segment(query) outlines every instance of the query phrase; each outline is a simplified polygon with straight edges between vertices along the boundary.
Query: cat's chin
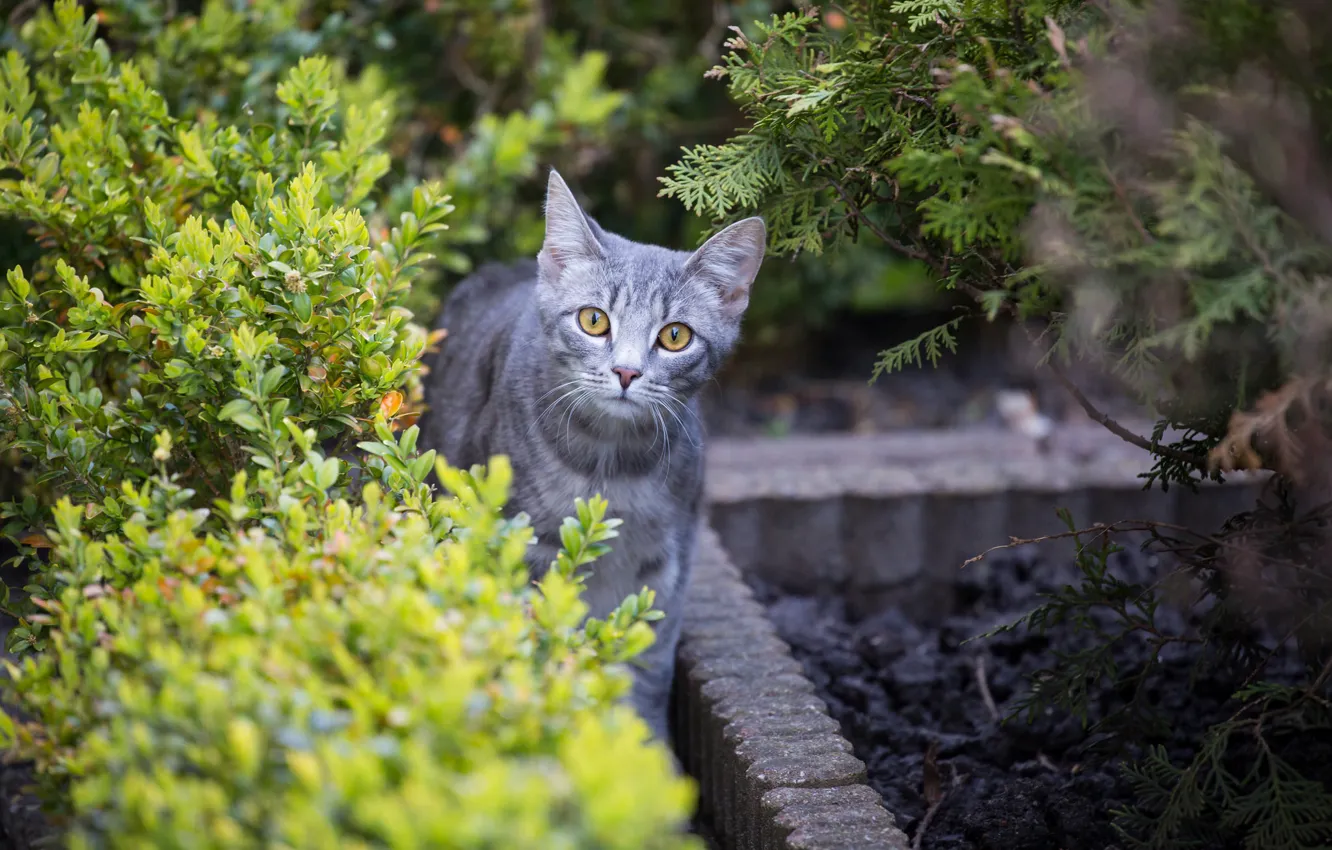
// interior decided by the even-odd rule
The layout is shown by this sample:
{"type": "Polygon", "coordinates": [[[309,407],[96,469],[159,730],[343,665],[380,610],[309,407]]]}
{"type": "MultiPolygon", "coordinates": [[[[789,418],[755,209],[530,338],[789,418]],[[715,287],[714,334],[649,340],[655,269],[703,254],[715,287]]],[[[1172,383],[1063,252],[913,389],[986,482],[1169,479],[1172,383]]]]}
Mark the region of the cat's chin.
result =
{"type": "Polygon", "coordinates": [[[649,406],[643,402],[630,397],[615,395],[600,399],[597,406],[599,413],[603,414],[602,418],[603,422],[610,423],[620,427],[631,426],[641,426],[652,421],[652,417],[649,406]]]}
{"type": "Polygon", "coordinates": [[[648,415],[646,406],[631,398],[623,396],[615,396],[604,401],[600,407],[612,418],[628,422],[641,419],[648,415]]]}

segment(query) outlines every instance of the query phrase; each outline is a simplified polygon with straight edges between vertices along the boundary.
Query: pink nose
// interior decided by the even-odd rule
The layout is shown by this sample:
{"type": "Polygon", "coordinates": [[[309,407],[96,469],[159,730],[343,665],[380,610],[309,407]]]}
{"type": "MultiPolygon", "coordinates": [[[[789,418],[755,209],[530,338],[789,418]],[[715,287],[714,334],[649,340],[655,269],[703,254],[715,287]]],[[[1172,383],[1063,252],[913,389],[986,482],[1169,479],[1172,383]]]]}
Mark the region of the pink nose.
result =
{"type": "Polygon", "coordinates": [[[641,372],[635,369],[624,367],[613,367],[611,371],[618,375],[622,389],[628,389],[633,380],[641,376],[641,372]]]}

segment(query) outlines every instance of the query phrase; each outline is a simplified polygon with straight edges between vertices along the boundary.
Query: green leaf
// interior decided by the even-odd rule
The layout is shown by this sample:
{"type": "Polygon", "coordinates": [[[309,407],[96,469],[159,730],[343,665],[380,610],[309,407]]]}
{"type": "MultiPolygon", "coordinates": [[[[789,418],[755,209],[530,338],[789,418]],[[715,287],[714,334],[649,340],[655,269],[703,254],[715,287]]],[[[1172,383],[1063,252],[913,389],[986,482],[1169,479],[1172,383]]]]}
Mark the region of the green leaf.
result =
{"type": "Polygon", "coordinates": [[[234,421],[234,416],[246,414],[253,415],[254,411],[253,405],[250,401],[243,399],[233,399],[225,404],[217,413],[217,417],[219,421],[234,421]]]}
{"type": "Polygon", "coordinates": [[[305,293],[299,293],[292,297],[291,304],[293,313],[302,323],[310,323],[312,316],[312,301],[309,295],[305,293]]]}
{"type": "Polygon", "coordinates": [[[320,488],[327,490],[336,485],[339,475],[340,464],[336,458],[326,458],[319,466],[317,476],[317,483],[320,488]]]}

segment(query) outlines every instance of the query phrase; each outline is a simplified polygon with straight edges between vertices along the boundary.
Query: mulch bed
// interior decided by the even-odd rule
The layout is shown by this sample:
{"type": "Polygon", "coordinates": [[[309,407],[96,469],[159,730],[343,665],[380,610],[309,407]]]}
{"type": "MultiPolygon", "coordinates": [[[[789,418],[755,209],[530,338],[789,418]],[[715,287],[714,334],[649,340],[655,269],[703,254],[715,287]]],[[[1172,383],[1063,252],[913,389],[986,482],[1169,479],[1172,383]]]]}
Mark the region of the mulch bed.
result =
{"type": "MultiPolygon", "coordinates": [[[[955,612],[936,625],[921,625],[897,608],[854,622],[839,599],[787,595],[772,587],[755,584],[755,590],[868,769],[870,781],[906,833],[915,837],[929,808],[924,792],[928,750],[938,748],[931,759],[945,793],[919,844],[925,850],[1094,850],[1123,846],[1111,823],[1113,811],[1133,803],[1132,788],[1121,773],[1121,763],[1148,743],[1164,745],[1177,765],[1190,757],[1205,727],[1230,717],[1237,676],[1218,673],[1191,683],[1189,674],[1201,650],[1191,645],[1167,653],[1148,689],[1148,703],[1164,711],[1171,722],[1163,737],[1134,743],[1118,754],[1072,715],[1048,710],[1029,724],[1021,716],[996,724],[995,713],[1007,718],[1035,671],[1057,664],[1056,649],[1067,652],[1089,644],[1089,636],[1066,625],[1042,637],[1024,629],[977,641],[968,641],[1037,607],[1039,594],[1078,580],[1074,564],[1048,563],[1015,549],[989,557],[986,569],[964,569],[956,588],[955,612]],[[978,665],[984,675],[992,706],[979,684],[978,665]]],[[[1153,577],[1159,568],[1149,555],[1129,550],[1113,556],[1112,567],[1126,577],[1153,577]]],[[[1128,694],[1104,685],[1092,688],[1090,718],[1093,723],[1124,704],[1128,694]]],[[[1128,641],[1115,652],[1122,671],[1138,670],[1150,657],[1145,642],[1128,641]]],[[[1295,659],[1282,659],[1272,671],[1297,682],[1301,670],[1295,659]]],[[[1183,615],[1166,611],[1159,621],[1168,629],[1189,627],[1183,615]]]]}

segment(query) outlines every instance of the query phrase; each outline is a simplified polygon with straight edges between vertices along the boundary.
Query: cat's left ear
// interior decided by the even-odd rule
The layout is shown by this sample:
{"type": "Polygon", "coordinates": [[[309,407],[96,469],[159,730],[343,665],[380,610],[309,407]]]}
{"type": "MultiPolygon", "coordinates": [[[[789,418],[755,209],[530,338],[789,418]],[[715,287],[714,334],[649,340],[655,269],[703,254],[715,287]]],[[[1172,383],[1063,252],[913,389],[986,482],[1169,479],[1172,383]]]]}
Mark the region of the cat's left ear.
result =
{"type": "Polygon", "coordinates": [[[557,171],[552,168],[548,182],[546,208],[546,233],[542,248],[537,257],[542,275],[552,281],[556,281],[569,263],[580,260],[601,258],[603,249],[590,221],[583,211],[569,188],[557,171]]]}
{"type": "Polygon", "coordinates": [[[766,225],[761,217],[752,217],[730,225],[713,236],[691,256],[686,265],[686,275],[705,280],[716,287],[721,298],[724,314],[735,322],[740,319],[748,305],[750,289],[764,258],[766,242],[766,225]]]}

